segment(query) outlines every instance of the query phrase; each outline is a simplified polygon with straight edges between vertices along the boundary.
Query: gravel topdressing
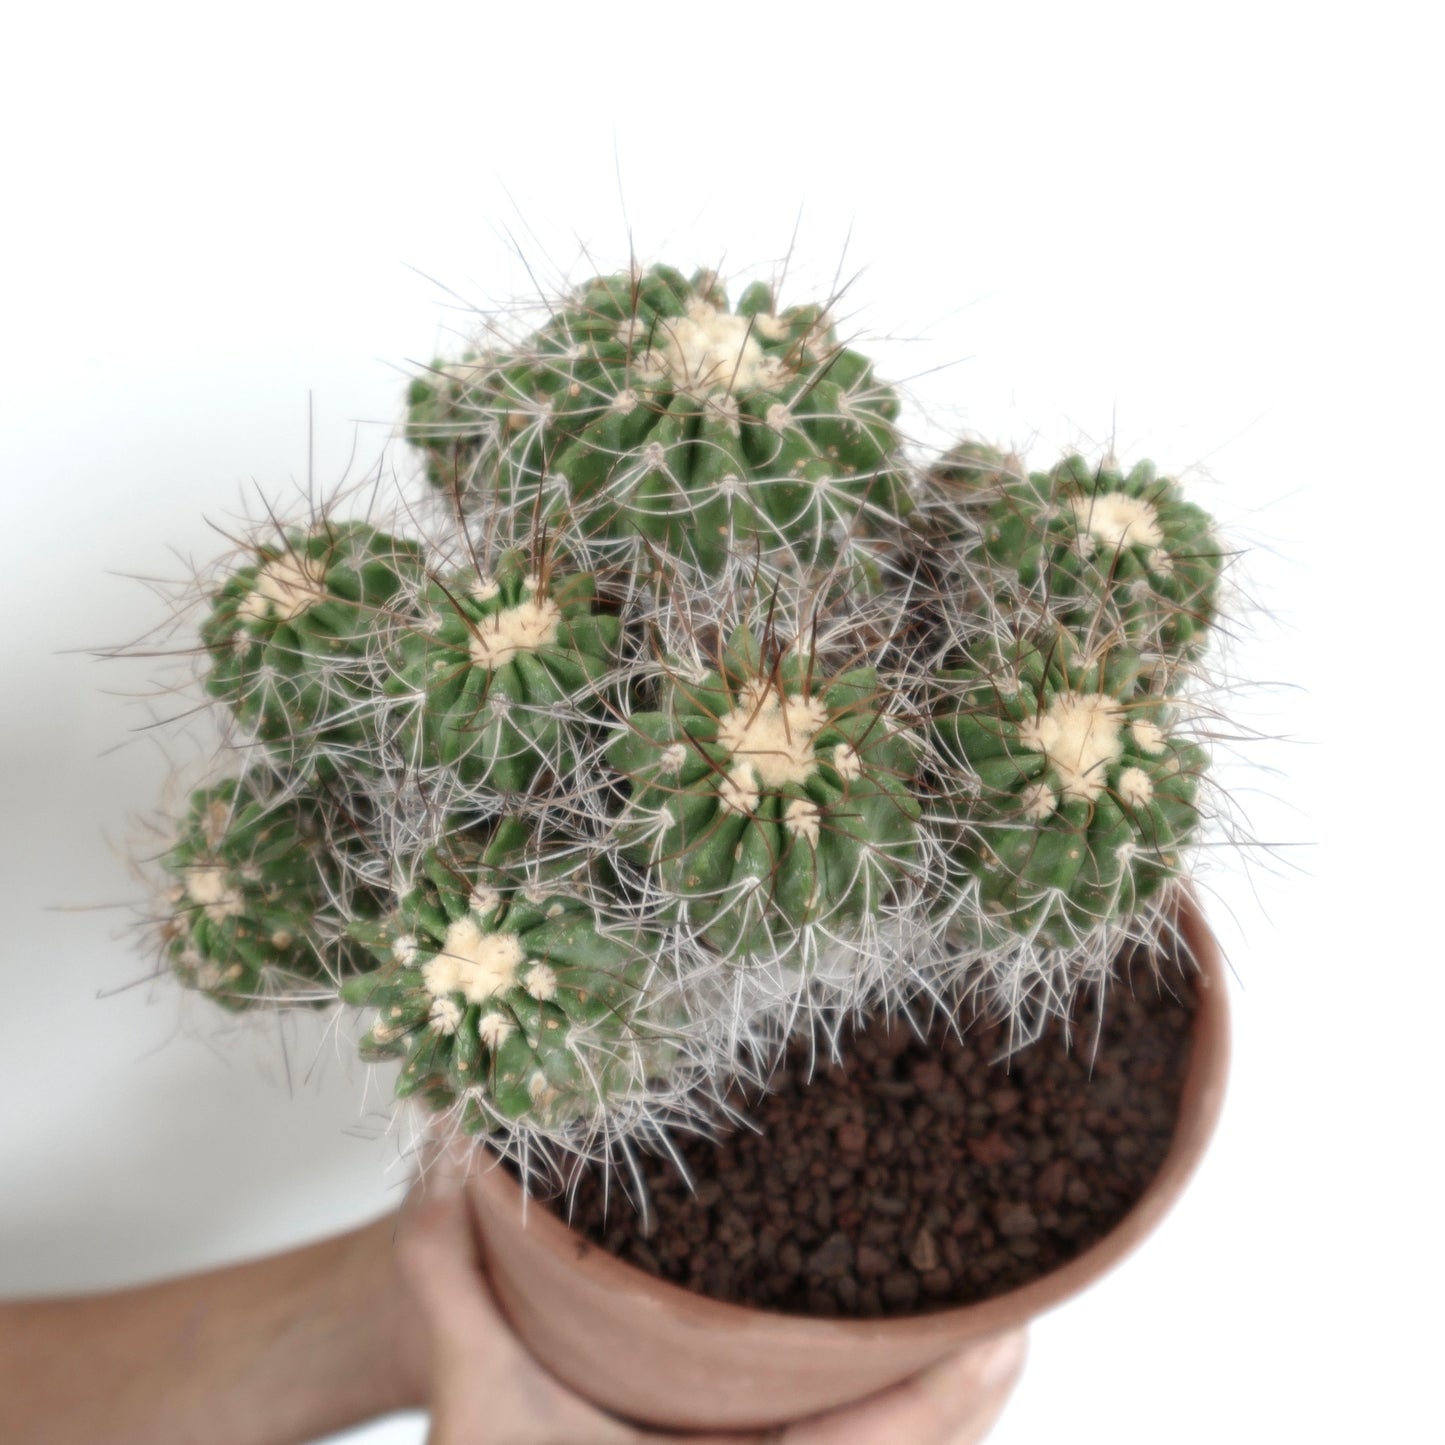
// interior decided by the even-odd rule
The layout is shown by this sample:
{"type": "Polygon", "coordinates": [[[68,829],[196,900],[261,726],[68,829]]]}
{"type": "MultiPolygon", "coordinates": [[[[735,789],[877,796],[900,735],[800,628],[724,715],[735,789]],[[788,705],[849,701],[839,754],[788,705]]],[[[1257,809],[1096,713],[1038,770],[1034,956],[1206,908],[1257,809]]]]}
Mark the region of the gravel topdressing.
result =
{"type": "Polygon", "coordinates": [[[809,1082],[808,1050],[795,1048],[768,1094],[745,1109],[763,1132],[736,1131],[719,1142],[688,1136],[676,1141],[698,1186],[693,1194],[665,1157],[640,1161],[653,1208],[651,1227],[612,1190],[606,1213],[600,1173],[582,1176],[569,1221],[595,1243],[650,1273],[721,1300],[796,1313],[859,1317],[906,1314],[975,1302],[1029,1282],[1066,1262],[1107,1233],[1131,1207],[1157,1172],[1170,1143],[1187,1065],[1194,990],[1175,965],[1126,965],[1106,996],[1101,1033],[1095,1006],[1076,1018],[1069,1042],[1059,1026],[1006,1062],[995,1063],[1006,1043],[1000,1028],[975,1025],[961,1041],[939,1026],[922,1042],[903,1025],[876,1021],[845,1044],[845,1065],[819,1068],[809,1082]]]}

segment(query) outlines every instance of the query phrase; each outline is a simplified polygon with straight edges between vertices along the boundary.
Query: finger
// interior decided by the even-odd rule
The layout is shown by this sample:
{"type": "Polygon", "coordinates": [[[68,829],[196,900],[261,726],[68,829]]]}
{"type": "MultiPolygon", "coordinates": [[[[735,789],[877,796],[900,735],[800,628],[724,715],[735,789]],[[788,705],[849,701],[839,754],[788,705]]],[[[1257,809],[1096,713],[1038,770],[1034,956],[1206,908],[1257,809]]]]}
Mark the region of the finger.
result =
{"type": "Polygon", "coordinates": [[[781,1436],[786,1445],[874,1445],[880,1441],[908,1441],[910,1445],[971,1445],[994,1420],[1023,1364],[1026,1346],[1025,1332],[1018,1331],[976,1344],[926,1370],[919,1375],[859,1403],[795,1425],[781,1436]]]}
{"type": "Polygon", "coordinates": [[[1022,1370],[1027,1354],[1027,1333],[1020,1328],[935,1365],[916,1379],[916,1387],[928,1398],[939,1419],[938,1445],[970,1445],[992,1427],[1022,1370]]]}
{"type": "Polygon", "coordinates": [[[485,1278],[479,1246],[464,1197],[458,1196],[414,1199],[397,1244],[397,1267],[417,1304],[427,1338],[432,1445],[474,1445],[483,1437],[493,1445],[628,1445],[639,1437],[633,1428],[599,1411],[556,1381],[519,1342],[497,1308],[485,1278]]]}
{"type": "Polygon", "coordinates": [[[397,1227],[397,1255],[408,1276],[428,1283],[437,1274],[457,1277],[466,1265],[477,1271],[480,1267],[480,1250],[469,1213],[459,1198],[428,1198],[419,1196],[407,1201],[397,1227]]]}
{"type": "Polygon", "coordinates": [[[441,1136],[438,1132],[428,1135],[418,1152],[418,1168],[411,1192],[425,1198],[450,1197],[464,1192],[468,1180],[496,1162],[478,1147],[475,1140],[465,1135],[441,1136]]]}
{"type": "Polygon", "coordinates": [[[657,1431],[644,1427],[630,1427],[631,1433],[626,1437],[630,1445],[772,1445],[776,1442],[781,1442],[785,1437],[776,1430],[760,1433],[752,1432],[732,1434],[701,1434],[690,1432],[681,1435],[657,1431]]]}
{"type": "Polygon", "coordinates": [[[405,1204],[397,1245],[398,1266],[420,1309],[430,1342],[433,1420],[431,1445],[475,1444],[475,1431],[484,1425],[491,1445],[678,1445],[754,1445],[765,1437],[754,1434],[678,1435],[637,1426],[603,1412],[559,1382],[519,1342],[497,1306],[487,1283],[483,1255],[467,1199],[455,1187],[467,1179],[476,1152],[438,1154],[426,1162],[427,1172],[405,1204]]]}

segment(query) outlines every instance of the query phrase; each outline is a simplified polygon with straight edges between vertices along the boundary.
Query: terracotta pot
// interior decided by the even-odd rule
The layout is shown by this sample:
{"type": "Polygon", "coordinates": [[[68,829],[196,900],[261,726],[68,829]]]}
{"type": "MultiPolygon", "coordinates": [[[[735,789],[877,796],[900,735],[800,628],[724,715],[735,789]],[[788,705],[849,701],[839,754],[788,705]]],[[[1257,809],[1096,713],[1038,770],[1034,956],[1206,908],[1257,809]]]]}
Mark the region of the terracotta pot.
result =
{"type": "Polygon", "coordinates": [[[599,1405],[636,1422],[678,1429],[764,1429],[854,1402],[965,1350],[976,1362],[980,1387],[971,1421],[959,1420],[959,1442],[981,1438],[1000,1410],[1022,1366],[1024,1329],[1030,1319],[1082,1290],[1140,1243],[1172,1205],[1201,1157],[1223,1104],[1228,1038],[1224,972],[1217,947],[1194,902],[1185,900],[1180,911],[1180,931],[1202,970],[1192,1049],[1173,1141],[1155,1180],[1115,1229],[1066,1265],[1025,1286],[976,1304],[898,1319],[837,1320],[768,1312],[715,1301],[654,1278],[585,1241],[542,1206],[527,1204],[510,1173],[493,1167],[472,1180],[472,1195],[495,1296],[521,1337],[555,1375],[599,1405]]]}

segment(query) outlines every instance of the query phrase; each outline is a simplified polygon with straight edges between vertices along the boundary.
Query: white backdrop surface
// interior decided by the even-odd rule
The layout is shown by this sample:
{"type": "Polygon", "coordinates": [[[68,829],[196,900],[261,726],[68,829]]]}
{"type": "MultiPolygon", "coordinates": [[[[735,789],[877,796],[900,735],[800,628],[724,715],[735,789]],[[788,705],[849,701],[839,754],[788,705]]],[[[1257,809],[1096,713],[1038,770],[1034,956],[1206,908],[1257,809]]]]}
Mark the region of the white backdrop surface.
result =
{"type": "MultiPolygon", "coordinates": [[[[60,8],[7,23],[0,156],[0,520],[0,811],[0,975],[9,1021],[0,1055],[0,1294],[115,1286],[295,1244],[367,1219],[397,1200],[406,1178],[376,1087],[316,1019],[246,1030],[149,977],[126,926],[141,895],[123,860],[131,817],[154,807],[180,744],[163,742],[143,701],[153,665],[90,655],[148,632],[164,606],[136,577],[177,577],[222,549],[229,518],[374,465],[394,436],[406,374],[471,328],[470,309],[639,258],[767,275],[791,248],[788,300],[848,281],[846,323],[915,398],[908,422],[921,442],[967,427],[1047,460],[1072,443],[1179,471],[1250,552],[1244,578],[1260,606],[1232,640],[1232,674],[1280,685],[1241,691],[1239,716],[1273,741],[1243,741],[1220,764],[1262,850],[1210,852],[1201,880],[1235,972],[1236,1064],[1221,1133],[1191,1192],[1141,1254],[1083,1298],[1037,1322],[1028,1370],[995,1442],[1426,1441],[1432,1298],[1442,1282],[1430,1154],[1439,1139],[1440,948],[1422,905],[1438,892],[1439,694],[1435,685],[1441,516],[1438,138],[1445,126],[1411,6],[1031,6],[983,16],[900,2],[856,16],[835,5],[494,9],[483,5],[167,7],[60,8]]],[[[370,1445],[420,1441],[425,1424],[409,1418],[351,1434],[370,1445]]]]}

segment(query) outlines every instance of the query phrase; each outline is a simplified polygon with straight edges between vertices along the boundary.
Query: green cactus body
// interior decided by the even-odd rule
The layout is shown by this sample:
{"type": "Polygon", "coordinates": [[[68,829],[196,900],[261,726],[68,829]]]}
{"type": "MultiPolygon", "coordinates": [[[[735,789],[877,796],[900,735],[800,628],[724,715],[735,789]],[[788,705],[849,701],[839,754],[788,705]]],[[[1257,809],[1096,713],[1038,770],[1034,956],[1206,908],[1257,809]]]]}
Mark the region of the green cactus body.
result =
{"type": "Polygon", "coordinates": [[[709,945],[720,953],[770,955],[788,948],[808,924],[834,926],[877,914],[916,856],[919,807],[908,786],[915,764],[913,747],[877,709],[878,677],[871,668],[857,668],[825,682],[814,676],[811,657],[791,648],[766,667],[751,633],[739,631],[724,655],[721,668],[695,684],[675,677],[663,712],[636,714],[608,751],[609,762],[630,781],[631,793],[624,828],[632,861],[651,866],[662,886],[709,945]]]}
{"type": "Polygon", "coordinates": [[[212,663],[205,681],[207,691],[227,702],[241,722],[292,765],[309,772],[321,752],[345,752],[350,765],[362,771],[375,744],[376,670],[389,630],[411,610],[425,579],[420,547],[358,522],[332,524],[288,537],[283,544],[258,549],[258,561],[234,572],[212,598],[212,611],[201,632],[212,663]]]}
{"type": "Polygon", "coordinates": [[[1068,947],[1110,919],[1135,912],[1182,867],[1179,852],[1200,821],[1195,799],[1206,760],[1201,748],[1170,734],[1171,703],[1147,690],[1137,653],[1119,648],[1098,659],[1082,658],[1066,633],[1042,645],[1020,644],[1002,655],[941,674],[933,725],[936,743],[953,776],[943,789],[957,804],[960,824],[955,860],[965,874],[977,879],[984,937],[969,941],[989,947],[1013,937],[1029,937],[1048,945],[1068,947]]]}
{"type": "Polygon", "coordinates": [[[838,556],[840,534],[874,537],[909,505],[897,462],[897,395],[876,381],[867,359],[839,344],[825,314],[817,307],[794,307],[775,314],[773,293],[763,284],[751,286],[731,313],[725,293],[706,272],[689,281],[667,266],[596,279],[581,287],[523,349],[439,367],[411,387],[409,438],[423,448],[433,483],[462,493],[477,492],[530,515],[540,495],[546,511],[570,518],[591,538],[643,538],[715,575],[729,555],[782,550],[806,566],[825,565],[838,556]]]}
{"type": "MultiPolygon", "coordinates": [[[[339,899],[341,882],[339,863],[322,835],[317,808],[293,799],[266,800],[247,783],[232,780],[193,793],[175,845],[160,859],[163,868],[175,881],[168,898],[170,913],[162,928],[163,957],[180,979],[232,1010],[302,998],[320,1003],[331,1001],[336,978],[356,968],[361,951],[345,941],[322,942],[317,922],[339,899]]],[[[349,906],[365,911],[365,899],[352,895],[349,906]]]]}
{"type": "Polygon", "coordinates": [[[1023,481],[1026,475],[1018,458],[986,443],[967,440],[956,444],[929,468],[928,480],[935,488],[951,499],[975,500],[978,496],[990,494],[1002,486],[1023,481]]]}
{"type": "Polygon", "coordinates": [[[414,378],[408,387],[406,437],[424,456],[428,481],[442,491],[465,493],[483,482],[477,475],[479,459],[485,451],[498,449],[498,439],[509,434],[508,412],[500,409],[495,415],[486,409],[490,397],[499,408],[508,388],[506,354],[482,354],[469,350],[456,362],[437,361],[424,375],[414,378]]]}
{"type": "Polygon", "coordinates": [[[1185,659],[1199,654],[1214,614],[1223,555],[1208,514],[1185,499],[1176,481],[1158,476],[1152,464],[1143,461],[1126,474],[1109,465],[1096,468],[1074,454],[1046,473],[1033,473],[1024,479],[1004,479],[982,493],[988,508],[982,520],[983,546],[1005,605],[1018,600],[1011,592],[1015,575],[1024,589],[1046,596],[1055,617],[1067,626],[1115,629],[1129,647],[1185,659]]]}
{"type": "Polygon", "coordinates": [[[396,1090],[401,1097],[419,1095],[438,1108],[468,1099],[464,1121],[480,1130],[504,1119],[553,1127],[597,1115],[612,1101],[634,1094],[672,1061],[675,1053],[657,1006],[644,994],[657,940],[607,929],[565,868],[523,868],[527,832],[506,819],[485,851],[463,846],[426,855],[423,881],[384,923],[356,929],[381,966],[345,986],[343,1000],[379,1010],[377,1020],[362,1043],[365,1056],[404,1058],[396,1090]]]}
{"type": "Polygon", "coordinates": [[[430,585],[422,603],[431,624],[404,636],[398,646],[396,671],[386,686],[391,695],[413,697],[416,705],[403,717],[398,737],[411,763],[422,768],[453,767],[465,783],[482,783],[500,792],[525,793],[545,768],[564,778],[575,764],[573,712],[598,714],[603,706],[598,689],[616,654],[621,629],[617,616],[593,613],[594,586],[591,576],[550,577],[531,571],[523,554],[509,552],[485,578],[472,570],[430,585]]]}

